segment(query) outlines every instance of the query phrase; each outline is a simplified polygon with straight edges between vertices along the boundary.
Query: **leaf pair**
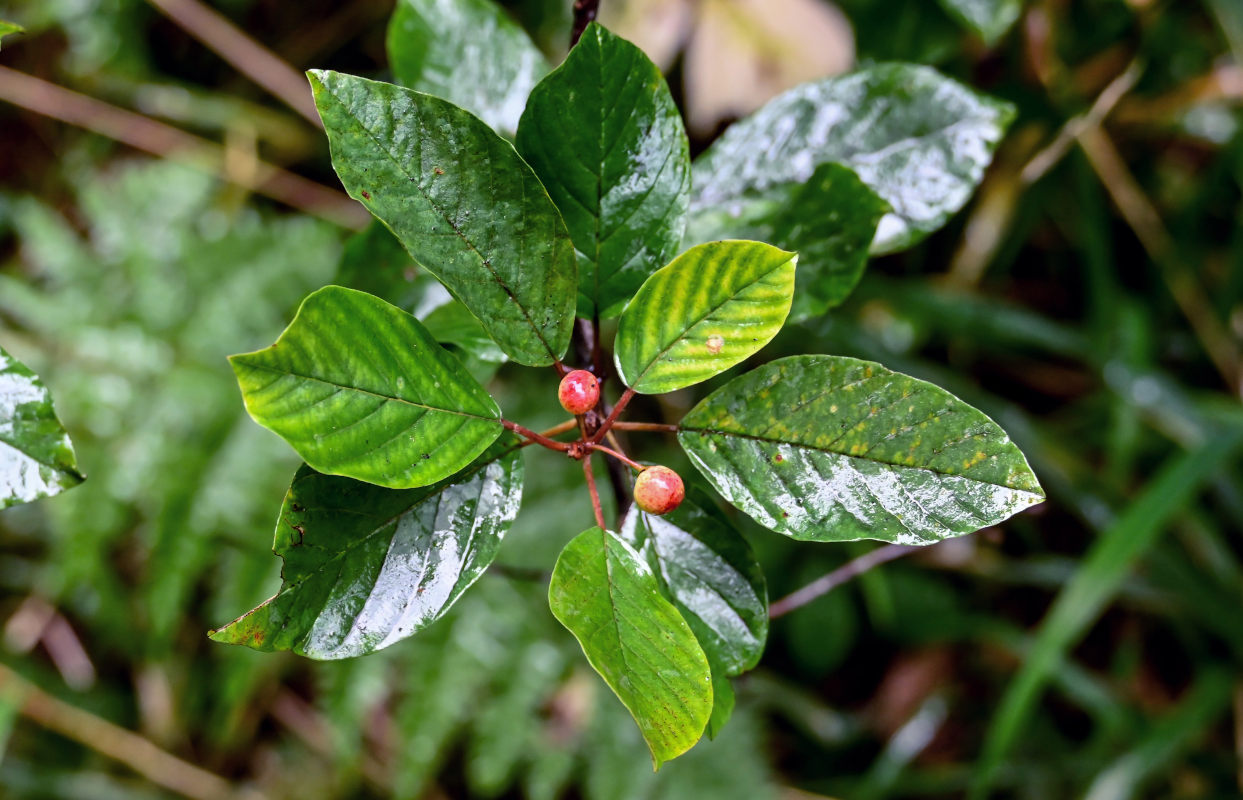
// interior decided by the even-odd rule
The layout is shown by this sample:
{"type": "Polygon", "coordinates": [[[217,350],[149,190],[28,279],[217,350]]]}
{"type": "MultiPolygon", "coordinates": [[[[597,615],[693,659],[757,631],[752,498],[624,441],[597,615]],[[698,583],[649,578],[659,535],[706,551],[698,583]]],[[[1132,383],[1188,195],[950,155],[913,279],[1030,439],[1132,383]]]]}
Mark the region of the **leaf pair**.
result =
{"type": "Polygon", "coordinates": [[[620,535],[594,527],[579,535],[561,552],[549,587],[549,602],[554,615],[576,636],[591,663],[635,718],[650,748],[656,767],[690,749],[706,731],[712,737],[728,717],[734,700],[727,678],[750,668],[758,661],[767,633],[767,596],[763,578],[746,542],[722,520],[690,502],[669,518],[655,518],[637,511],[630,514],[620,535]]]}

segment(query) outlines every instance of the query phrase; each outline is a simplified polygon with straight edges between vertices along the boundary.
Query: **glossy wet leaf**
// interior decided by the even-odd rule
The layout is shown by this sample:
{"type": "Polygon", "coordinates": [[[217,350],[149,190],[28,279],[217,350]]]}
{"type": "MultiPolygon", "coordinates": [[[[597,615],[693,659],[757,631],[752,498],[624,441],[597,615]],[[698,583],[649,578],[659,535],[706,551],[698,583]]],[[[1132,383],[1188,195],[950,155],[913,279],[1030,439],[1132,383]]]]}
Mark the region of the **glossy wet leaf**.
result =
{"type": "Polygon", "coordinates": [[[713,696],[714,701],[712,711],[705,732],[710,740],[715,739],[733,714],[736,702],[736,696],[729,678],[713,664],[712,676],[713,696]]]}
{"type": "Polygon", "coordinates": [[[706,656],[684,618],[662,594],[657,579],[638,553],[616,535],[596,527],[581,533],[564,548],[555,566],[549,589],[549,604],[554,615],[579,641],[589,661],[634,717],[649,747],[656,767],[690,749],[702,736],[713,706],[710,668],[706,656]]]}
{"type": "Polygon", "coordinates": [[[676,511],[664,516],[654,516],[635,510],[628,514],[620,536],[645,557],[665,591],[690,625],[715,670],[719,666],[723,675],[734,676],[754,667],[762,654],[768,631],[768,607],[766,581],[750,547],[729,522],[708,505],[688,498],[676,511]]]}
{"type": "Polygon", "coordinates": [[[800,254],[790,321],[797,321],[821,314],[845,300],[861,278],[879,222],[889,210],[889,205],[864,184],[853,171],[835,163],[820,164],[806,183],[783,184],[745,202],[706,208],[693,218],[685,239],[692,244],[726,238],[749,239],[766,242],[800,254]]]}
{"type": "Polygon", "coordinates": [[[941,5],[955,18],[970,29],[979,34],[986,44],[993,44],[1011,28],[1022,12],[1022,0],[940,0],[941,5]]]}
{"type": "Polygon", "coordinates": [[[690,188],[689,146],[681,117],[659,69],[637,47],[593,23],[562,65],[548,76],[533,90],[517,134],[517,148],[541,179],[563,215],[579,255],[579,316],[615,317],[647,277],[675,255],[682,239],[690,188]]]}
{"type": "Polygon", "coordinates": [[[496,130],[512,136],[533,86],[549,70],[546,60],[522,28],[491,0],[398,0],[386,34],[389,60],[396,82],[411,89],[435,95],[470,111],[496,130]]]}
{"type": "Polygon", "coordinates": [[[828,541],[875,539],[906,544],[925,544],[993,525],[1045,498],[1022,453],[992,420],[939,387],[889,370],[878,364],[846,357],[797,356],[776,360],[735,379],[706,398],[683,418],[678,439],[695,464],[723,496],[763,525],[797,539],[828,541]]]}
{"type": "Polygon", "coordinates": [[[805,84],[780,95],[755,114],[733,125],[693,166],[692,216],[716,208],[738,208],[762,199],[777,187],[807,181],[821,163],[837,162],[850,168],[894,210],[880,222],[872,252],[891,252],[909,246],[940,226],[964,205],[978,184],[1015,111],[1009,104],[978,93],[928,67],[897,63],[876,65],[845,76],[805,84]]]}
{"type": "Polygon", "coordinates": [[[732,367],[759,350],[777,334],[789,313],[795,285],[796,255],[760,242],[724,241],[708,243],[692,248],[652,275],[643,285],[621,315],[615,345],[615,356],[619,373],[626,385],[643,394],[664,393],[698,383],[732,367]]]}
{"type": "Polygon", "coordinates": [[[520,506],[522,483],[521,453],[507,436],[461,473],[431,487],[395,491],[344,477],[323,475],[304,465],[297,473],[286,496],[277,525],[273,551],[283,559],[282,587],[274,597],[235,621],[210,634],[215,641],[244,645],[263,651],[288,650],[316,659],[340,659],[372,653],[410,636],[440,618],[491,563],[520,506]]]}
{"type": "Polygon", "coordinates": [[[429,485],[461,470],[500,435],[499,410],[487,392],[466,372],[461,363],[438,344],[421,324],[407,313],[366,293],[330,285],[307,297],[294,320],[270,348],[230,357],[250,416],[285,439],[313,469],[398,489],[429,485]]]}
{"type": "Polygon", "coordinates": [[[54,495],[79,484],[84,479],[77,469],[75,454],[68,435],[55,415],[50,394],[39,377],[0,347],[0,509],[54,495]]]}
{"type": "Polygon", "coordinates": [[[328,71],[311,71],[311,83],[329,138],[334,166],[348,192],[391,229],[420,266],[437,277],[464,304],[512,359],[531,366],[549,365],[566,352],[574,317],[577,275],[573,246],[559,213],[532,171],[508,144],[475,117],[445,100],[399,87],[328,71]]]}

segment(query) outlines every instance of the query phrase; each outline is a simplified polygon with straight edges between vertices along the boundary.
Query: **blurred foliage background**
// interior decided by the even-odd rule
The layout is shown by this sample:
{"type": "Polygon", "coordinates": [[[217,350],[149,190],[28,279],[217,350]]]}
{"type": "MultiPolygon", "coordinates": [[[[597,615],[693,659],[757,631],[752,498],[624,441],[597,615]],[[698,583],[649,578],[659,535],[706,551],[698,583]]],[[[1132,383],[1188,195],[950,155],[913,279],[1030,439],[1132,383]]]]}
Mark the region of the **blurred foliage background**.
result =
{"type": "MultiPolygon", "coordinates": [[[[591,521],[576,466],[533,452],[522,514],[495,569],[429,632],[373,657],[327,665],[210,644],[204,634],[279,586],[270,530],[296,458],[246,417],[224,355],[270,343],[305,293],[333,279],[358,208],[340,201],[321,132],[254,83],[269,72],[248,48],[238,69],[206,46],[220,31],[185,14],[186,0],[9,0],[0,15],[28,28],[0,52],[0,341],[47,380],[90,480],[62,496],[0,514],[0,796],[7,798],[350,797],[713,798],[1231,798],[1243,793],[1243,409],[1239,408],[1243,307],[1243,6],[1236,0],[768,0],[603,0],[605,22],[642,44],[666,70],[699,151],[728,123],[790,84],[882,59],[923,62],[1018,105],[1019,117],[977,197],[946,228],[912,251],[874,261],[854,298],[824,318],[787,329],[761,357],[820,351],[867,357],[945,386],[996,418],[1028,454],[1051,499],[999,529],[944,543],[876,570],[775,623],[763,663],[738,684],[740,709],[721,737],[653,775],[636,729],[547,611],[543,585],[558,548],[591,521]]],[[[383,78],[389,0],[220,0],[210,5],[293,68],[326,67],[383,78]]],[[[869,549],[795,543],[747,529],[777,598],[869,549]]],[[[491,384],[508,413],[532,427],[554,423],[552,376],[506,365],[491,384]]],[[[504,4],[555,60],[568,42],[569,0],[513,0],[504,4]]],[[[685,392],[645,411],[675,417],[700,395],[685,392]]],[[[686,468],[669,441],[640,454],[686,468]]]]}

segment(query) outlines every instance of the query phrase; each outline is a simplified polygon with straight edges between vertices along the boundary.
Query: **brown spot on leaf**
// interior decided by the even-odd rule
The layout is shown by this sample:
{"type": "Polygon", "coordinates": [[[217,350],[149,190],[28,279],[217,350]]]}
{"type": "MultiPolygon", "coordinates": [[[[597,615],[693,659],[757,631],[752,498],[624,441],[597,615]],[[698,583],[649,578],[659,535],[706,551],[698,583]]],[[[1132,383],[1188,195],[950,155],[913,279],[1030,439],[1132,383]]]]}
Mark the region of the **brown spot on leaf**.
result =
{"type": "Polygon", "coordinates": [[[371,195],[368,191],[362,190],[361,194],[364,199],[369,200],[371,199],[371,195]]]}
{"type": "Polygon", "coordinates": [[[718,354],[722,351],[725,341],[723,337],[719,335],[712,335],[707,340],[706,345],[709,352],[714,355],[718,354]]]}
{"type": "Polygon", "coordinates": [[[434,167],[434,173],[437,175],[443,175],[445,174],[444,170],[439,167],[434,167]]]}
{"type": "Polygon", "coordinates": [[[784,457],[780,454],[776,454],[773,458],[774,462],[779,463],[783,462],[784,461],[784,457]]]}

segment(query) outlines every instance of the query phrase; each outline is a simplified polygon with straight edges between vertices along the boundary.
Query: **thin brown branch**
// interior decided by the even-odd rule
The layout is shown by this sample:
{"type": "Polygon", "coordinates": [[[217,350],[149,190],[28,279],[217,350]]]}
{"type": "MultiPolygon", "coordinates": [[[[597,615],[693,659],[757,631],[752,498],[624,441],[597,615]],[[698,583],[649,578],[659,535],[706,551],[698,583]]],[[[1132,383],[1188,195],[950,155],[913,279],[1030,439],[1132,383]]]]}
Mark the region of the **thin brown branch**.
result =
{"type": "Polygon", "coordinates": [[[531,442],[559,452],[568,452],[571,448],[570,444],[556,441],[543,434],[538,433],[510,420],[502,419],[501,424],[506,428],[531,442]]]}
{"type": "Polygon", "coordinates": [[[882,564],[902,557],[921,548],[914,546],[887,544],[851,561],[770,605],[769,619],[778,618],[819,598],[868,571],[882,564]]]}
{"type": "Polygon", "coordinates": [[[147,0],[184,30],[212,50],[249,79],[265,89],[317,127],[323,127],[314,103],[307,79],[291,66],[246,34],[221,14],[195,0],[147,0]]]}
{"type": "Polygon", "coordinates": [[[1079,145],[1113,201],[1155,265],[1173,297],[1219,373],[1235,395],[1243,394],[1243,357],[1225,325],[1218,317],[1211,300],[1193,272],[1190,264],[1180,261],[1179,252],[1160,215],[1131,173],[1109,136],[1100,126],[1084,130],[1078,136],[1079,145]]]}
{"type": "Polygon", "coordinates": [[[573,418],[563,422],[544,431],[540,432],[540,436],[551,439],[574,429],[578,426],[578,418],[573,418]]]}
{"type": "Polygon", "coordinates": [[[593,511],[597,525],[602,529],[607,530],[608,528],[605,522],[600,499],[591,465],[590,452],[582,461],[585,477],[591,499],[593,511]]]}
{"type": "Polygon", "coordinates": [[[601,442],[605,436],[615,423],[635,394],[633,389],[627,388],[620,397],[617,403],[612,409],[591,438],[591,443],[595,444],[601,442]]]}
{"type": "Polygon", "coordinates": [[[638,471],[643,471],[645,467],[631,459],[623,453],[609,447],[600,444],[588,443],[588,450],[598,451],[606,454],[638,471]]]}
{"type": "Polygon", "coordinates": [[[243,176],[225,169],[226,153],[220,145],[163,123],[64,88],[27,74],[0,66],[0,99],[34,112],[86,129],[146,152],[196,168],[293,207],[351,229],[361,230],[369,223],[370,216],[363,207],[342,193],[262,161],[255,161],[253,169],[243,176]]]}
{"type": "Polygon", "coordinates": [[[68,704],[45,692],[6,666],[0,664],[0,692],[16,699],[21,716],[120,763],[157,785],[193,800],[261,800],[264,796],[257,791],[238,789],[216,774],[206,771],[159,748],[149,740],[102,718],[68,704]]]}

